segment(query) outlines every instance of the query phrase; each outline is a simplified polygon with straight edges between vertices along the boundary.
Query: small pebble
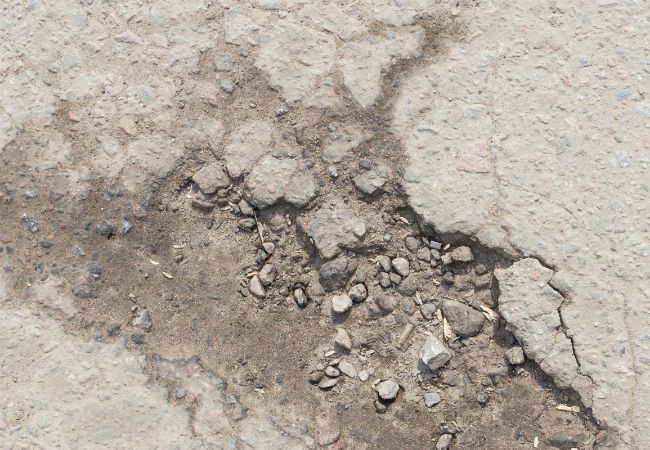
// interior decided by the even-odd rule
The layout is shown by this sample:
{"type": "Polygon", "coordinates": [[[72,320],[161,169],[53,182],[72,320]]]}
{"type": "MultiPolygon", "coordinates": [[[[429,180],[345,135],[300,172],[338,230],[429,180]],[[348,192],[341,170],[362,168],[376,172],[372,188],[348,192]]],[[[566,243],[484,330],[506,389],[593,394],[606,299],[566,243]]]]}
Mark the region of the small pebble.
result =
{"type": "Polygon", "coordinates": [[[346,294],[339,295],[335,295],[332,300],[332,308],[333,312],[338,314],[342,314],[350,310],[352,306],[352,301],[350,297],[346,294]]]}

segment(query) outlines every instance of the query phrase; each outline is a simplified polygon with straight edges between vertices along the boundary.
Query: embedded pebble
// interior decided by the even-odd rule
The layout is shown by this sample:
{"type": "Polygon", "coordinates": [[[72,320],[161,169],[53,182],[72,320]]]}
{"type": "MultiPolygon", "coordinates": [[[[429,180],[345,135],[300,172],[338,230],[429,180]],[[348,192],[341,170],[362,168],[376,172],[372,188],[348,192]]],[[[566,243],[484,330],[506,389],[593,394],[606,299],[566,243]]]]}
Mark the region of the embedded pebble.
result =
{"type": "Polygon", "coordinates": [[[397,257],[391,261],[393,268],[396,273],[402,277],[407,277],[410,272],[410,266],[409,262],[405,258],[397,257]]]}
{"type": "Polygon", "coordinates": [[[433,336],[429,336],[425,342],[420,353],[420,359],[431,371],[435,371],[444,366],[451,358],[451,354],[450,352],[439,339],[433,336]]]}
{"type": "Polygon", "coordinates": [[[424,394],[424,398],[425,406],[429,408],[430,408],[436,405],[442,401],[442,399],[439,393],[435,392],[427,392],[424,394]]]}
{"type": "Polygon", "coordinates": [[[356,378],[357,376],[357,371],[353,364],[348,361],[344,360],[339,363],[338,367],[339,371],[350,378],[356,378]]]}
{"type": "Polygon", "coordinates": [[[348,295],[354,303],[359,303],[364,301],[367,297],[367,287],[363,284],[357,284],[348,290],[348,295]]]}
{"type": "Polygon", "coordinates": [[[270,285],[275,279],[277,275],[277,270],[273,264],[265,264],[260,271],[258,276],[261,283],[265,287],[270,285]]]}
{"type": "Polygon", "coordinates": [[[258,276],[254,276],[250,281],[248,287],[249,290],[251,294],[258,298],[263,298],[266,296],[266,292],[258,276]]]}
{"type": "Polygon", "coordinates": [[[335,295],[332,299],[332,309],[334,313],[341,314],[345,313],[351,309],[353,303],[350,297],[346,294],[341,294],[339,295],[335,295]]]}
{"type": "Polygon", "coordinates": [[[352,342],[350,337],[348,333],[342,328],[338,328],[334,340],[336,345],[346,350],[351,350],[352,346],[352,342]]]}
{"type": "Polygon", "coordinates": [[[381,382],[376,386],[376,390],[380,398],[381,399],[387,401],[393,400],[397,397],[399,390],[399,384],[393,380],[387,380],[381,382]]]}
{"type": "Polygon", "coordinates": [[[519,365],[525,363],[525,356],[523,350],[520,346],[516,346],[509,349],[504,353],[508,361],[512,365],[519,365]]]}
{"type": "Polygon", "coordinates": [[[458,262],[470,262],[474,260],[473,254],[470,248],[466,246],[462,246],[455,249],[451,252],[451,257],[453,261],[458,262]]]}

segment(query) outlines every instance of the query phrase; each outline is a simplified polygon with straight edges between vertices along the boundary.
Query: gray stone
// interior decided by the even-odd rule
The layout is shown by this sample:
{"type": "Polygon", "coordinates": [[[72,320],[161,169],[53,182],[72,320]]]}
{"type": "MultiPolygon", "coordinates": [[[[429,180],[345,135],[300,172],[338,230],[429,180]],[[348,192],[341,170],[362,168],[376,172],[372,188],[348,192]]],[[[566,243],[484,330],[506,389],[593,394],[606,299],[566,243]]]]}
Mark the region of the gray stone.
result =
{"type": "MultiPolygon", "coordinates": [[[[242,199],[238,204],[239,209],[241,213],[242,214],[246,216],[254,216],[254,213],[255,214],[253,209],[249,203],[242,199]]],[[[274,244],[270,243],[268,243],[272,245],[274,244]]],[[[273,252],[267,254],[269,254],[269,255],[273,252]]]]}
{"type": "Polygon", "coordinates": [[[363,284],[357,284],[348,290],[348,294],[354,303],[358,303],[362,302],[366,299],[368,294],[366,286],[363,284]]]}
{"type": "Polygon", "coordinates": [[[266,254],[271,255],[274,253],[275,249],[275,244],[271,242],[266,242],[262,244],[262,246],[263,248],[266,253],[266,254]]]}
{"type": "Polygon", "coordinates": [[[227,79],[221,79],[219,83],[221,88],[224,92],[228,94],[232,94],[234,91],[236,87],[235,83],[230,79],[225,78],[227,79]]]}
{"type": "Polygon", "coordinates": [[[376,387],[376,390],[380,399],[387,401],[392,401],[397,397],[400,388],[398,383],[393,380],[388,380],[380,382],[376,387]]]}
{"type": "Polygon", "coordinates": [[[381,287],[385,288],[389,288],[392,284],[389,274],[385,272],[381,272],[379,275],[379,283],[381,287]]]}
{"type": "Polygon", "coordinates": [[[338,378],[323,377],[319,383],[318,382],[318,387],[321,389],[326,390],[330,389],[336,385],[338,381],[338,378]]]}
{"type": "Polygon", "coordinates": [[[346,360],[344,360],[339,363],[338,367],[341,372],[342,373],[348,377],[353,379],[357,377],[358,375],[357,371],[353,364],[346,360]]]}
{"type": "Polygon", "coordinates": [[[331,366],[327,366],[325,370],[325,374],[326,376],[335,378],[340,376],[341,374],[340,370],[335,367],[331,366]]]}
{"type": "Polygon", "coordinates": [[[516,346],[509,349],[504,353],[508,361],[512,365],[519,365],[525,363],[525,357],[522,347],[516,346]]]}
{"type": "Polygon", "coordinates": [[[453,437],[451,434],[442,434],[437,441],[436,446],[436,450],[448,450],[451,444],[453,437]]]}
{"type": "Polygon", "coordinates": [[[384,272],[390,272],[392,269],[392,265],[390,257],[383,255],[378,257],[378,262],[381,268],[384,272]]]}
{"type": "Polygon", "coordinates": [[[408,250],[413,253],[417,252],[420,248],[422,245],[421,241],[415,237],[411,236],[407,236],[405,240],[405,245],[408,250]]]}
{"type": "Polygon", "coordinates": [[[306,205],[318,195],[318,187],[315,177],[311,171],[301,166],[298,161],[292,157],[271,154],[265,156],[253,165],[250,173],[246,178],[244,188],[245,194],[252,205],[261,209],[271,206],[281,201],[285,201],[297,207],[302,207],[306,205]]]}
{"type": "Polygon", "coordinates": [[[320,208],[309,221],[301,220],[299,223],[304,232],[313,240],[314,244],[324,259],[331,259],[341,254],[343,250],[348,249],[356,250],[362,247],[362,240],[366,232],[366,228],[364,222],[358,219],[353,211],[348,208],[320,208]]]}
{"type": "Polygon", "coordinates": [[[294,299],[297,305],[302,308],[306,306],[307,306],[308,301],[306,296],[304,292],[301,288],[296,288],[293,293],[294,299]]]}
{"type": "Polygon", "coordinates": [[[258,276],[254,276],[250,281],[248,287],[249,290],[255,297],[259,298],[263,298],[266,296],[266,292],[258,276]]]}
{"type": "Polygon", "coordinates": [[[473,254],[470,248],[466,246],[462,246],[455,249],[451,252],[451,257],[454,262],[470,262],[474,260],[473,254]]]}
{"type": "Polygon", "coordinates": [[[150,313],[147,309],[141,309],[137,317],[133,321],[133,325],[136,327],[148,332],[152,329],[153,325],[150,313]]]}
{"type": "Polygon", "coordinates": [[[421,247],[417,252],[417,259],[426,262],[430,262],[431,260],[431,250],[425,247],[421,247]]]}
{"type": "Polygon", "coordinates": [[[230,176],[234,178],[238,178],[249,171],[257,161],[258,161],[265,155],[273,150],[274,143],[271,131],[273,126],[265,121],[259,120],[244,123],[233,132],[224,148],[223,157],[226,163],[226,168],[230,176]]]}
{"type": "Polygon", "coordinates": [[[428,336],[424,344],[420,353],[420,359],[431,371],[435,371],[444,366],[451,358],[451,353],[440,340],[433,336],[428,336]]]}
{"type": "Polygon", "coordinates": [[[407,277],[410,272],[410,265],[407,259],[401,257],[397,257],[391,261],[394,271],[402,277],[407,277]]]}
{"type": "Polygon", "coordinates": [[[422,315],[422,317],[426,320],[431,320],[435,317],[436,317],[437,306],[433,303],[425,303],[420,306],[420,311],[422,315]]]}
{"type": "Polygon", "coordinates": [[[442,398],[439,393],[435,392],[427,392],[424,394],[424,398],[425,406],[429,408],[430,408],[436,405],[442,401],[442,398]]]}
{"type": "Polygon", "coordinates": [[[351,298],[346,294],[342,294],[340,295],[335,295],[332,299],[332,311],[337,314],[341,314],[345,313],[351,309],[353,304],[351,298]]]}
{"type": "Polygon", "coordinates": [[[397,291],[401,294],[405,296],[412,296],[416,293],[418,289],[418,285],[417,281],[414,276],[408,276],[402,280],[397,287],[397,291]]]}
{"type": "Polygon", "coordinates": [[[209,195],[216,193],[218,189],[226,187],[230,185],[230,179],[218,163],[213,163],[204,167],[193,175],[192,179],[203,193],[209,195]]]}
{"type": "Polygon", "coordinates": [[[358,376],[360,381],[365,382],[369,380],[370,374],[365,370],[361,370],[360,372],[359,370],[358,376]]]}
{"type": "Polygon", "coordinates": [[[319,281],[321,285],[326,292],[330,292],[337,289],[341,289],[345,287],[349,278],[355,271],[357,267],[356,261],[345,256],[341,256],[333,260],[324,263],[319,270],[319,281]]]}
{"type": "Polygon", "coordinates": [[[473,308],[456,301],[450,300],[445,300],[442,305],[442,311],[450,326],[457,335],[464,338],[475,336],[482,330],[485,317],[479,312],[473,308]]]}
{"type": "Polygon", "coordinates": [[[383,189],[390,177],[388,167],[381,165],[377,169],[365,171],[353,177],[353,182],[355,186],[362,194],[370,196],[383,192],[383,189]]]}
{"type": "Polygon", "coordinates": [[[263,266],[258,275],[260,281],[262,285],[266,287],[270,285],[275,279],[277,275],[277,270],[273,264],[268,263],[263,266]]]}
{"type": "Polygon", "coordinates": [[[343,349],[348,351],[352,349],[352,342],[350,337],[346,331],[342,328],[338,328],[334,339],[334,343],[343,349]]]}

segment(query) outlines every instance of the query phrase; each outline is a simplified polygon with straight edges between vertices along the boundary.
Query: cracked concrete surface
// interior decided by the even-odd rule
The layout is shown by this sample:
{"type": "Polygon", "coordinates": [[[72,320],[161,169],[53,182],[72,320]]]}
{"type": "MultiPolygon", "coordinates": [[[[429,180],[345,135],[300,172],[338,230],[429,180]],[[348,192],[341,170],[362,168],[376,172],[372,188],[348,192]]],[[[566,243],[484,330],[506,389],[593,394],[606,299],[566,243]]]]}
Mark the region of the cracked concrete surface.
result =
{"type": "MultiPolygon", "coordinates": [[[[650,149],[650,118],[647,113],[649,78],[649,9],[645,1],[581,2],[577,4],[527,1],[510,8],[497,1],[482,1],[470,14],[466,39],[449,47],[449,55],[419,70],[403,86],[395,113],[394,129],[404,137],[408,159],[405,169],[405,186],[412,206],[426,222],[442,234],[462,234],[515,257],[535,257],[562,276],[567,299],[560,312],[567,334],[574,343],[577,361],[566,361],[573,370],[593,380],[593,393],[581,391],[585,404],[591,404],[595,417],[620,430],[631,448],[649,447],[650,379],[648,373],[649,271],[647,261],[650,250],[648,169],[650,149]]],[[[529,283],[533,293],[539,286],[524,277],[516,282],[529,283]]],[[[566,351],[557,355],[560,366],[566,351]]]]}
{"type": "MultiPolygon", "coordinates": [[[[624,448],[650,448],[650,345],[650,287],[650,195],[648,169],[650,162],[650,8],[645,0],[608,0],[572,3],[525,0],[514,5],[501,1],[462,2],[438,0],[362,0],[352,3],[338,0],[174,1],[108,1],[9,0],[0,9],[0,157],[19,161],[30,177],[15,176],[16,189],[30,194],[33,180],[43,184],[41,195],[67,199],[71,210],[91,192],[94,183],[124,186],[132,198],[135,217],[179,166],[207,150],[233,179],[243,179],[244,193],[255,207],[266,208],[284,201],[302,208],[321,195],[331,201],[333,194],[312,160],[305,156],[302,135],[349,110],[364,114],[380,104],[390,112],[379,133],[400,141],[405,153],[402,184],[410,205],[425,225],[450,240],[473,240],[517,262],[495,273],[500,284],[499,311],[530,357],[562,387],[574,388],[599,422],[621,433],[624,448]],[[464,38],[440,38],[440,52],[432,55],[423,17],[462,17],[464,38]],[[275,122],[289,107],[299,111],[284,128],[275,122]],[[229,98],[222,88],[232,79],[243,100],[229,98]],[[402,60],[418,61],[397,77],[402,60]]],[[[111,435],[131,437],[105,444],[100,434],[92,445],[143,447],[157,435],[182,448],[239,443],[266,448],[313,446],[308,433],[261,418],[234,423],[227,405],[218,402],[189,432],[193,416],[188,405],[170,405],[162,387],[147,382],[139,355],[115,343],[82,342],[63,331],[57,321],[73,319],[77,312],[73,298],[63,291],[56,276],[28,287],[26,305],[12,303],[0,277],[0,333],[11,343],[3,393],[9,392],[16,368],[38,374],[32,380],[20,379],[25,398],[2,398],[9,406],[0,427],[7,439],[34,444],[75,445],[72,429],[39,429],[39,414],[69,413],[74,420],[63,425],[83,430],[94,425],[77,405],[59,402],[46,384],[48,371],[74,377],[71,398],[129,404],[129,415],[108,417],[111,435]],[[200,426],[229,429],[219,444],[200,436],[200,426]],[[33,352],[46,355],[36,362],[27,357],[33,352]],[[84,378],[94,368],[103,373],[84,378]]],[[[376,131],[348,117],[338,126],[331,121],[315,155],[334,173],[361,151],[376,131]]],[[[361,246],[366,229],[356,222],[354,211],[331,214],[319,206],[312,220],[344,227],[332,243],[316,229],[309,233],[325,259],[361,246]]],[[[166,361],[157,370],[164,385],[210,386],[209,376],[196,361],[166,361]],[[188,382],[176,372],[183,370],[199,377],[188,382]]]]}

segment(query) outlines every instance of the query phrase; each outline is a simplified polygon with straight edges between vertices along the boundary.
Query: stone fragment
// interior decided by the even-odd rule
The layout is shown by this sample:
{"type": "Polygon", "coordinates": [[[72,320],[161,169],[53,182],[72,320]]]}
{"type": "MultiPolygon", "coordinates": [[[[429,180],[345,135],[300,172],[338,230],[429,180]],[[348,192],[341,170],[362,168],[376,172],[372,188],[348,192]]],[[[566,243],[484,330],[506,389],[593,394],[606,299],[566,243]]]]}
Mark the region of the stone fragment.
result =
{"type": "Polygon", "coordinates": [[[231,177],[237,178],[250,170],[256,162],[266,154],[272,151],[274,144],[271,132],[272,127],[270,123],[262,120],[256,120],[254,121],[245,123],[231,135],[229,141],[224,148],[223,157],[226,163],[226,169],[231,177]]]}
{"type": "Polygon", "coordinates": [[[500,293],[498,300],[499,312],[509,326],[528,357],[538,362],[542,370],[553,378],[556,384],[561,388],[573,388],[579,393],[584,404],[588,406],[592,404],[591,380],[580,372],[580,368],[574,355],[572,342],[563,332],[559,309],[565,299],[548,284],[554,275],[553,271],[541,265],[537,259],[525,258],[514,263],[509,269],[495,269],[495,276],[498,280],[500,293]]]}
{"type": "Polygon", "coordinates": [[[418,284],[416,278],[413,276],[408,276],[402,280],[397,287],[397,291],[401,294],[405,296],[412,296],[417,292],[418,288],[418,284]]]}
{"type": "Polygon", "coordinates": [[[353,379],[357,377],[358,375],[357,371],[353,364],[348,361],[344,360],[339,363],[338,367],[341,372],[342,373],[348,377],[353,379]]]}
{"type": "Polygon", "coordinates": [[[395,300],[389,296],[384,294],[380,294],[374,298],[374,302],[367,302],[371,304],[368,305],[370,316],[374,318],[383,316],[389,314],[394,311],[395,307],[395,300]]]}
{"type": "Polygon", "coordinates": [[[364,382],[368,381],[370,374],[365,370],[361,370],[360,372],[359,370],[358,376],[360,381],[364,382]]]}
{"type": "Polygon", "coordinates": [[[430,408],[436,405],[441,402],[442,399],[439,393],[435,392],[426,392],[424,395],[424,400],[426,408],[430,408]]]}
{"type": "Polygon", "coordinates": [[[420,359],[431,371],[435,371],[444,366],[451,358],[451,354],[450,352],[439,339],[433,336],[428,336],[424,344],[420,353],[420,359]]]}
{"type": "Polygon", "coordinates": [[[317,384],[322,380],[324,376],[324,372],[321,370],[316,370],[311,372],[309,378],[309,382],[312,384],[317,384]]]}
{"type": "Polygon", "coordinates": [[[389,272],[392,270],[392,266],[391,259],[387,256],[383,255],[378,258],[378,262],[381,268],[384,272],[389,272]]]}
{"type": "Polygon", "coordinates": [[[380,399],[386,401],[390,401],[394,400],[397,396],[400,388],[398,383],[393,380],[387,380],[381,382],[376,386],[376,390],[380,399]]]}
{"type": "Polygon", "coordinates": [[[332,311],[337,314],[341,314],[345,313],[351,309],[353,302],[347,294],[342,294],[340,295],[335,295],[332,299],[332,311]]]}
{"type": "Polygon", "coordinates": [[[262,246],[264,250],[268,255],[272,255],[274,253],[275,249],[275,244],[271,242],[266,242],[262,244],[262,246]]]}
{"type": "Polygon", "coordinates": [[[348,351],[352,349],[352,342],[350,337],[346,331],[342,328],[338,328],[334,340],[335,344],[343,349],[348,351]]]}
{"type": "Polygon", "coordinates": [[[231,79],[225,78],[226,79],[221,79],[219,83],[221,88],[224,92],[228,94],[232,94],[236,88],[235,84],[231,79]]]}
{"type": "Polygon", "coordinates": [[[258,276],[255,276],[250,280],[248,288],[251,293],[252,294],[256,297],[259,298],[263,298],[266,296],[266,292],[258,276]]]}
{"type": "Polygon", "coordinates": [[[265,264],[258,274],[259,279],[262,285],[266,287],[270,285],[275,279],[277,275],[277,271],[274,265],[269,263],[270,264],[265,264]]]}
{"type": "Polygon", "coordinates": [[[152,329],[153,325],[150,313],[147,309],[142,309],[139,313],[137,317],[133,321],[133,325],[136,327],[148,332],[152,329]]]}
{"type": "Polygon", "coordinates": [[[303,308],[308,305],[307,304],[308,301],[303,289],[299,288],[296,288],[293,293],[295,302],[299,307],[303,308]]]}
{"type": "Polygon", "coordinates": [[[193,175],[192,179],[203,193],[207,195],[211,195],[217,192],[218,189],[227,187],[230,183],[229,177],[227,175],[223,170],[220,165],[215,162],[204,167],[193,175]]]}
{"type": "Polygon", "coordinates": [[[464,338],[475,336],[483,329],[484,315],[473,308],[453,300],[445,300],[442,305],[442,311],[450,326],[457,335],[464,338]]]}
{"type": "Polygon", "coordinates": [[[335,367],[331,366],[327,366],[325,370],[325,375],[331,377],[335,378],[340,376],[341,374],[340,370],[335,367]]]}
{"type": "Polygon", "coordinates": [[[474,260],[473,254],[470,248],[466,246],[462,246],[455,249],[451,252],[451,257],[454,262],[470,262],[474,260]]]}
{"type": "Polygon", "coordinates": [[[367,287],[363,284],[355,284],[347,293],[354,303],[359,303],[364,301],[367,297],[367,287]]]}
{"type": "Polygon", "coordinates": [[[355,213],[350,208],[332,208],[327,207],[317,210],[310,222],[300,221],[299,223],[306,234],[313,240],[314,244],[324,259],[331,259],[341,254],[344,249],[356,250],[362,247],[362,240],[365,235],[366,231],[365,223],[356,217],[355,213]]]}
{"type": "Polygon", "coordinates": [[[435,317],[437,309],[437,306],[433,303],[425,303],[420,306],[420,311],[422,315],[422,317],[426,320],[431,320],[435,317]]]}
{"type": "Polygon", "coordinates": [[[362,172],[359,174],[353,177],[353,183],[358,190],[364,195],[371,196],[382,192],[385,185],[390,178],[388,167],[381,165],[375,169],[362,172]]]}
{"type": "Polygon", "coordinates": [[[417,252],[417,259],[426,262],[430,262],[431,260],[431,250],[425,247],[421,247],[417,252]]]}
{"type": "Polygon", "coordinates": [[[413,253],[417,252],[420,248],[422,244],[420,240],[418,238],[411,236],[409,236],[405,238],[405,245],[408,250],[412,253],[413,253]]]}
{"type": "MultiPolygon", "coordinates": [[[[242,215],[249,216],[254,216],[255,214],[253,209],[249,203],[242,199],[238,204],[238,207],[242,215]]],[[[268,242],[270,243],[264,243],[267,244],[273,245],[275,244],[268,242]]],[[[266,253],[270,255],[273,252],[269,253],[266,253]]]]}
{"type": "Polygon", "coordinates": [[[359,130],[343,130],[339,131],[334,131],[325,138],[321,155],[322,160],[328,164],[337,163],[349,158],[354,150],[364,141],[364,134],[359,130]]]}
{"type": "Polygon", "coordinates": [[[323,377],[319,383],[318,382],[318,387],[321,389],[325,390],[330,389],[336,385],[338,381],[338,378],[323,377]]]}
{"type": "Polygon", "coordinates": [[[253,167],[250,173],[246,178],[244,189],[245,194],[252,205],[261,209],[266,208],[281,201],[285,201],[297,207],[303,207],[318,195],[318,187],[315,177],[311,171],[301,166],[297,160],[292,157],[273,154],[262,157],[253,167]]]}
{"type": "Polygon", "coordinates": [[[410,265],[407,259],[401,257],[397,257],[391,261],[394,271],[402,277],[407,277],[410,272],[410,265]]]}
{"type": "Polygon", "coordinates": [[[453,437],[451,434],[442,434],[437,441],[435,449],[438,450],[448,450],[451,444],[453,437]]]}
{"type": "Polygon", "coordinates": [[[343,289],[346,285],[349,278],[357,268],[357,264],[356,260],[343,256],[324,263],[319,270],[319,281],[325,291],[330,292],[339,289],[343,289]]]}
{"type": "Polygon", "coordinates": [[[392,284],[389,274],[385,272],[381,272],[379,275],[379,283],[381,287],[385,288],[389,288],[392,284]]]}
{"type": "Polygon", "coordinates": [[[504,353],[508,361],[512,365],[519,365],[525,363],[525,357],[522,347],[516,346],[509,349],[504,353]]]}

